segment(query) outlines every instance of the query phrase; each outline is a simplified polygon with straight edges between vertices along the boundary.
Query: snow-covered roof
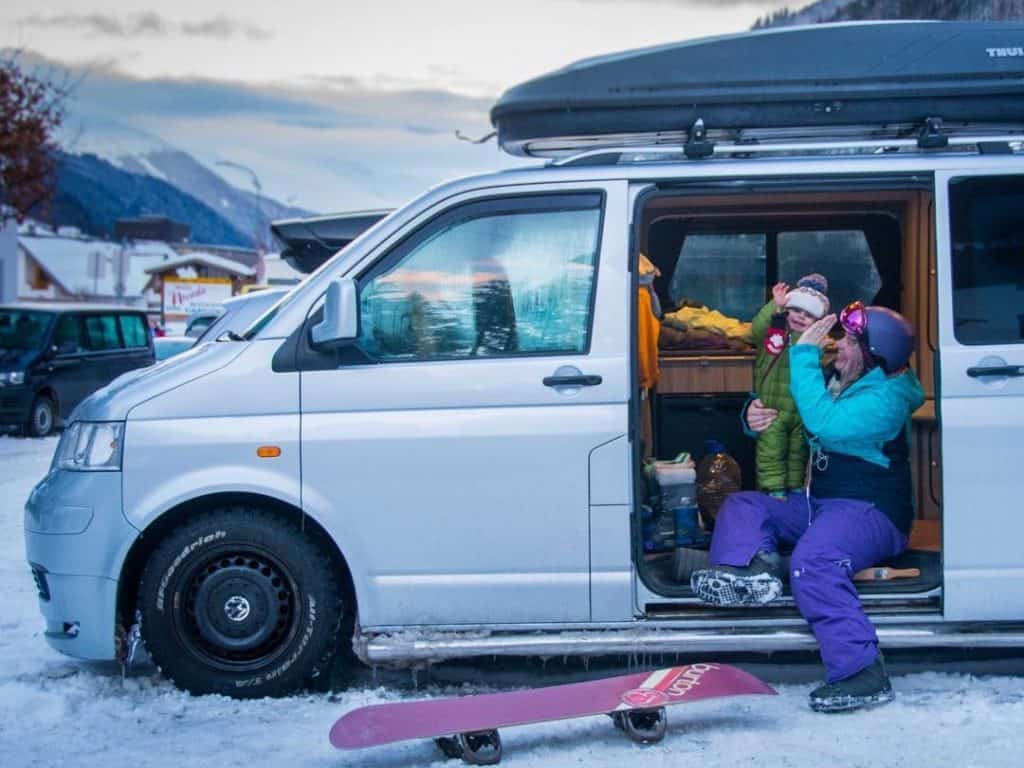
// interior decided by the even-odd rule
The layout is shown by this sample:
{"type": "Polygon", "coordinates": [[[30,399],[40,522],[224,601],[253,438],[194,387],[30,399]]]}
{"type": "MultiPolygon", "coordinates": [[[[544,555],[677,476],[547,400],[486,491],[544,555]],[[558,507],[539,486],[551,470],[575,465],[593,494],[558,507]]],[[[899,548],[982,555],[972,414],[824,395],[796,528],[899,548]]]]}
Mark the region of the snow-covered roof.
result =
{"type": "Polygon", "coordinates": [[[265,276],[264,281],[270,285],[288,285],[300,283],[306,276],[281,258],[279,253],[269,253],[264,255],[265,276]]]}
{"type": "Polygon", "coordinates": [[[141,296],[150,277],[149,272],[179,256],[167,243],[152,241],[136,241],[124,246],[115,242],[84,238],[20,234],[18,243],[66,293],[99,296],[117,296],[118,271],[123,250],[125,260],[123,296],[141,296]]]}
{"type": "Polygon", "coordinates": [[[7,309],[20,309],[47,312],[120,311],[138,309],[138,307],[109,303],[100,303],[92,301],[84,302],[61,301],[19,300],[14,302],[0,303],[0,308],[7,309]]]}
{"type": "Polygon", "coordinates": [[[151,274],[177,268],[198,265],[221,270],[242,277],[251,277],[256,274],[255,270],[234,260],[212,254],[200,252],[194,252],[178,256],[145,269],[147,273],[151,274]]]}

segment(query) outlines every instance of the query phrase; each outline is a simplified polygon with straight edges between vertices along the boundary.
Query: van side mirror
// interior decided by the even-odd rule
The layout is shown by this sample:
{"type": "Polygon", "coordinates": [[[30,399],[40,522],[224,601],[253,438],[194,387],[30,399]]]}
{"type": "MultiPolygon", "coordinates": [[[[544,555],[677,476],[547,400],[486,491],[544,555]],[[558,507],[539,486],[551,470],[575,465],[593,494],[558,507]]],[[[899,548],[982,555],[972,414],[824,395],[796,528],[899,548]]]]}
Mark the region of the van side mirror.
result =
{"type": "Polygon", "coordinates": [[[310,335],[311,345],[315,348],[335,346],[355,340],[358,335],[358,299],[355,280],[351,278],[341,278],[330,283],[327,289],[323,306],[323,319],[311,328],[310,335]]]}

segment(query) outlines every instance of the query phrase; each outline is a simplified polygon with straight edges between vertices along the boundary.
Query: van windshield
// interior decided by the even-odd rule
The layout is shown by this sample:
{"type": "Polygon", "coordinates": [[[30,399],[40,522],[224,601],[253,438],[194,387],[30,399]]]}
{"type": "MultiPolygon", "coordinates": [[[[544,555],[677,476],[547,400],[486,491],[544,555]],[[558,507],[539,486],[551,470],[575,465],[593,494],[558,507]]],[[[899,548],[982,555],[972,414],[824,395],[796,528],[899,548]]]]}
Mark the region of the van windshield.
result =
{"type": "Polygon", "coordinates": [[[12,309],[0,309],[0,350],[8,350],[13,349],[26,350],[39,348],[42,344],[53,318],[52,314],[47,312],[12,309]]]}

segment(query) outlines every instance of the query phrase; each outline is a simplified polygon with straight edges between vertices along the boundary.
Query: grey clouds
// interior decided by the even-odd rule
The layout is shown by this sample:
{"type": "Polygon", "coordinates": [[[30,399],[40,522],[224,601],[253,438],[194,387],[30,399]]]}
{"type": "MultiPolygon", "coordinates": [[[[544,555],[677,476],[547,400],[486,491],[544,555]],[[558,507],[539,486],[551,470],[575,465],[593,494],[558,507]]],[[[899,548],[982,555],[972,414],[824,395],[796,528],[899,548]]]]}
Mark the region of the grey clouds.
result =
{"type": "Polygon", "coordinates": [[[81,31],[90,36],[126,39],[137,38],[194,37],[224,40],[239,37],[255,40],[265,40],[272,37],[272,32],[253,24],[221,15],[212,18],[180,23],[170,21],[155,12],[143,12],[122,17],[98,13],[63,13],[46,16],[37,14],[20,18],[17,22],[26,27],[43,29],[56,28],[74,31],[81,31]]]}

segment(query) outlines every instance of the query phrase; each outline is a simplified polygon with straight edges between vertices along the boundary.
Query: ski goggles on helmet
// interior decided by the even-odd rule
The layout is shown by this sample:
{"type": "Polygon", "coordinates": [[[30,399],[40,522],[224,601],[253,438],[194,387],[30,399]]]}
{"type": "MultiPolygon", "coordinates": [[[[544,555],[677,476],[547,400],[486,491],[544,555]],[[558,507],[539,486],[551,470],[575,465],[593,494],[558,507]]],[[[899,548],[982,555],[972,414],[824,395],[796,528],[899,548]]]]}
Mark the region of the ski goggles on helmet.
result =
{"type": "Polygon", "coordinates": [[[867,322],[868,318],[865,305],[860,300],[855,300],[846,306],[841,312],[839,316],[839,321],[841,326],[847,334],[860,338],[864,336],[867,329],[867,322]]]}

